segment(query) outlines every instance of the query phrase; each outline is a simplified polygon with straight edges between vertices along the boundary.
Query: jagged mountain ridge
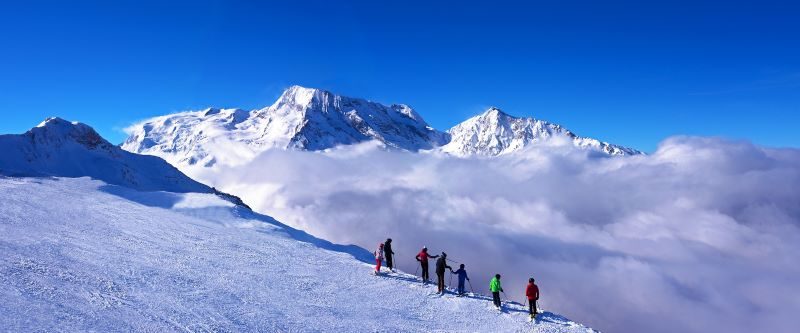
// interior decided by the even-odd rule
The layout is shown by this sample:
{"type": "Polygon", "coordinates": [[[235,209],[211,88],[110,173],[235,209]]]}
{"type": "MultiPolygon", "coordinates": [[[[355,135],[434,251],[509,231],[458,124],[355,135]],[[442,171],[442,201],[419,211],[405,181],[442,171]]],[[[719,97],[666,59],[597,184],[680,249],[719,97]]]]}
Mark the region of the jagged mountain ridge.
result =
{"type": "Polygon", "coordinates": [[[152,118],[131,126],[127,140],[122,144],[122,148],[131,152],[161,156],[175,165],[192,165],[211,166],[223,159],[227,164],[237,164],[249,159],[268,149],[319,150],[374,140],[388,148],[415,152],[433,150],[457,156],[495,156],[515,152],[558,136],[566,137],[578,147],[593,149],[612,155],[640,155],[639,151],[589,138],[580,137],[560,126],[536,119],[512,117],[493,107],[483,114],[469,119],[446,132],[442,132],[432,128],[411,108],[403,104],[386,105],[362,99],[340,96],[325,90],[293,86],[285,91],[272,106],[252,111],[210,108],[202,111],[189,111],[152,118]]]}
{"type": "Polygon", "coordinates": [[[250,157],[269,149],[323,150],[337,146],[375,140],[380,142],[388,148],[412,151],[431,149],[446,143],[447,135],[432,128],[412,109],[406,105],[396,104],[388,106],[362,99],[339,96],[323,90],[294,86],[287,89],[274,104],[266,108],[249,111],[237,109],[218,109],[212,108],[201,111],[185,112],[153,118],[129,128],[130,136],[121,147],[132,152],[162,156],[173,163],[194,165],[199,164],[209,166],[224,158],[232,163],[243,157],[250,157]]]}
{"type": "Polygon", "coordinates": [[[559,125],[532,118],[521,118],[510,116],[494,106],[483,113],[469,119],[448,130],[451,139],[449,143],[443,146],[441,150],[447,153],[459,156],[469,156],[473,155],[486,156],[495,156],[517,152],[529,146],[559,137],[569,140],[577,147],[593,149],[612,155],[636,155],[642,153],[634,149],[611,144],[590,138],[581,137],[559,125]]]}

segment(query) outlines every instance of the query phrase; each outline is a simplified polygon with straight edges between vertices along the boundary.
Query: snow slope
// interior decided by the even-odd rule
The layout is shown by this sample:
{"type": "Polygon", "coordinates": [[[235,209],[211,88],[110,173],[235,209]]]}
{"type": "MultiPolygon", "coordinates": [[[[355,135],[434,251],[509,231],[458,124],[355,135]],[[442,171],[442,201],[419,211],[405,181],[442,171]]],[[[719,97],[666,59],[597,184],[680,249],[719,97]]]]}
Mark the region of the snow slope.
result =
{"type": "Polygon", "coordinates": [[[0,176],[0,314],[0,327],[7,331],[128,331],[393,332],[587,332],[591,330],[548,311],[535,323],[527,323],[522,306],[512,304],[502,313],[492,309],[489,300],[479,297],[430,296],[436,287],[423,285],[407,274],[370,275],[371,265],[361,262],[370,256],[364,249],[332,245],[207,193],[142,192],[85,178],[21,178],[0,176]]]}
{"type": "MultiPolygon", "coordinates": [[[[110,144],[88,126],[51,117],[23,135],[0,135],[0,254],[0,329],[7,331],[243,331],[282,332],[286,331],[385,332],[478,331],[517,331],[530,329],[521,306],[510,304],[503,313],[490,310],[489,301],[478,294],[468,298],[430,296],[435,287],[421,285],[414,277],[404,274],[370,275],[372,255],[361,247],[332,244],[251,211],[240,200],[193,181],[160,158],[129,153],[110,144]]],[[[544,332],[584,332],[590,330],[553,313],[544,313],[533,330],[544,332]]]]}
{"type": "Polygon", "coordinates": [[[557,137],[570,141],[577,147],[593,149],[612,155],[636,155],[642,153],[633,149],[611,144],[590,138],[580,137],[561,126],[532,118],[519,118],[508,115],[497,108],[493,107],[482,114],[469,119],[457,125],[448,131],[451,137],[451,141],[440,149],[444,152],[458,156],[495,156],[518,152],[534,144],[545,142],[557,137]]]}
{"type": "Polygon", "coordinates": [[[446,143],[446,135],[433,129],[409,106],[396,104],[388,106],[362,99],[340,96],[324,90],[292,86],[285,91],[273,105],[259,110],[221,109],[211,108],[203,111],[185,112],[153,118],[132,126],[129,130],[130,136],[121,147],[132,152],[161,156],[175,165],[199,165],[210,166],[221,160],[231,165],[270,149],[322,150],[340,145],[345,145],[375,140],[390,148],[414,151],[433,148],[446,143]]]}
{"type": "Polygon", "coordinates": [[[176,192],[214,192],[211,188],[189,178],[174,167],[158,157],[133,154],[109,143],[90,127],[81,123],[67,121],[60,118],[48,118],[40,124],[23,134],[17,135],[9,134],[0,136],[0,174],[7,175],[38,176],[59,176],[70,177],[89,176],[110,183],[142,190],[162,190],[176,192]]]}
{"type": "Polygon", "coordinates": [[[458,156],[493,156],[518,151],[530,145],[547,141],[554,137],[565,137],[581,148],[598,150],[611,155],[641,154],[636,150],[606,143],[595,139],[579,137],[560,126],[529,118],[513,118],[494,108],[462,123],[445,133],[433,129],[411,108],[403,104],[384,105],[362,99],[340,96],[324,90],[292,86],[286,90],[274,104],[264,109],[249,111],[238,109],[210,109],[177,113],[153,118],[134,125],[128,129],[129,136],[121,148],[132,152],[160,156],[185,171],[187,166],[240,165],[269,149],[324,150],[340,145],[349,145],[374,140],[388,148],[415,152],[423,150],[441,151],[458,156]]]}

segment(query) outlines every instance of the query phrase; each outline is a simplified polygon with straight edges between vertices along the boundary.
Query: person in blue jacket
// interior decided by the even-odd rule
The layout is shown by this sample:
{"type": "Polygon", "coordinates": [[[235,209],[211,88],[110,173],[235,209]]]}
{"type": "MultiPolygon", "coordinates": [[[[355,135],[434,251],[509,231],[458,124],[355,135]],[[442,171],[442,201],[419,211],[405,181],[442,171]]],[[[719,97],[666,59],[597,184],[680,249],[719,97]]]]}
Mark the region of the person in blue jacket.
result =
{"type": "Polygon", "coordinates": [[[457,270],[452,274],[456,274],[458,278],[458,284],[457,291],[459,296],[463,296],[465,292],[465,280],[469,280],[467,273],[465,270],[465,265],[461,264],[458,270],[457,270]]]}

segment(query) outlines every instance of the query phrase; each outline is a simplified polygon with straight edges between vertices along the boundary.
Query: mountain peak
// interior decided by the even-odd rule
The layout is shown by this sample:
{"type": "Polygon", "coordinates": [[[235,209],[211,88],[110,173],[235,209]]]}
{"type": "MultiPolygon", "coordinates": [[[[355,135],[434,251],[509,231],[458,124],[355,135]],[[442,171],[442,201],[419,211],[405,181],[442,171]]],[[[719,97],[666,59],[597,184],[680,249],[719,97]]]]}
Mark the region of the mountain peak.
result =
{"type": "Polygon", "coordinates": [[[486,121],[490,121],[496,124],[522,119],[508,114],[501,110],[500,108],[492,106],[482,113],[469,119],[478,122],[486,121]]]}
{"type": "Polygon", "coordinates": [[[37,127],[54,126],[63,126],[66,124],[74,124],[59,117],[47,117],[47,118],[36,126],[37,127]]]}
{"type": "Polygon", "coordinates": [[[68,121],[59,117],[48,117],[31,130],[41,129],[62,134],[66,135],[75,131],[94,131],[90,126],[83,124],[79,122],[74,122],[68,121]]]}
{"type": "Polygon", "coordinates": [[[89,148],[95,148],[99,146],[106,147],[112,146],[109,142],[104,139],[91,127],[85,124],[78,122],[71,122],[58,117],[48,117],[42,122],[27,132],[32,138],[40,143],[45,143],[58,144],[66,140],[74,141],[89,148]]]}
{"type": "Polygon", "coordinates": [[[448,130],[451,137],[450,142],[442,147],[443,152],[458,156],[495,156],[507,154],[519,151],[533,145],[548,141],[553,138],[558,137],[571,141],[576,147],[596,149],[610,155],[634,155],[642,153],[632,149],[606,143],[595,139],[579,137],[570,131],[559,125],[528,117],[515,117],[507,114],[496,107],[491,107],[483,113],[465,121],[448,130]]]}
{"type": "Polygon", "coordinates": [[[323,89],[308,87],[297,85],[292,85],[284,90],[284,94],[289,93],[299,93],[297,92],[304,93],[316,93],[320,92],[325,93],[331,93],[328,91],[323,89]]]}
{"type": "Polygon", "coordinates": [[[504,112],[499,108],[494,106],[492,106],[486,110],[482,115],[487,116],[510,116],[504,112]]]}
{"type": "Polygon", "coordinates": [[[284,91],[276,102],[276,104],[281,104],[300,105],[305,106],[318,103],[323,102],[331,96],[336,96],[328,91],[315,88],[310,88],[297,85],[293,85],[286,89],[284,91]]]}
{"type": "Polygon", "coordinates": [[[233,109],[208,109],[192,112],[185,112],[154,118],[130,127],[128,139],[121,145],[123,149],[133,152],[160,156],[177,165],[184,164],[210,166],[217,164],[235,164],[240,158],[251,158],[268,149],[321,150],[368,141],[380,141],[386,148],[412,151],[427,150],[443,145],[448,139],[447,134],[433,129],[409,106],[402,104],[386,105],[364,99],[338,95],[326,90],[293,85],[287,88],[272,105],[253,111],[228,111],[233,109]],[[225,148],[213,143],[222,140],[229,143],[225,148]],[[230,154],[231,149],[243,154],[230,154]],[[236,150],[231,145],[238,145],[236,150]]]}

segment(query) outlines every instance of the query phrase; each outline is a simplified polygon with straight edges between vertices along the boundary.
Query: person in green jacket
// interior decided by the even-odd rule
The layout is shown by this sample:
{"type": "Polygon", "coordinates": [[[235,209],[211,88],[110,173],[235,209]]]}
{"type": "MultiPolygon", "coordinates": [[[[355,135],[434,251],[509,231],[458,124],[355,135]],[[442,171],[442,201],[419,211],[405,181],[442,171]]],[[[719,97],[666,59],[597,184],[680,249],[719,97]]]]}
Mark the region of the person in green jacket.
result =
{"type": "Polygon", "coordinates": [[[490,285],[489,287],[493,297],[493,303],[499,310],[501,306],[500,293],[500,292],[504,292],[500,282],[501,275],[500,274],[496,274],[494,278],[490,281],[490,285]]]}

